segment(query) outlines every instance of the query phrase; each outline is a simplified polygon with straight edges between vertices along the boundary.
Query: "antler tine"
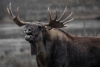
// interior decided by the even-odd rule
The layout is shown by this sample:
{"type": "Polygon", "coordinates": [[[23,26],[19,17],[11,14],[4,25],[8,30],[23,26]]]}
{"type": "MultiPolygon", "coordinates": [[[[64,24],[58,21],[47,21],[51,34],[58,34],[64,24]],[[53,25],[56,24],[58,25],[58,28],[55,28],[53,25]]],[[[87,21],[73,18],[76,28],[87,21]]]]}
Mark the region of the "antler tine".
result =
{"type": "Polygon", "coordinates": [[[11,7],[11,2],[9,5],[9,9],[7,6],[7,10],[9,14],[10,15],[11,15],[12,20],[14,17],[15,19],[15,17],[12,12],[11,7]]]}
{"type": "Polygon", "coordinates": [[[7,10],[9,14],[10,15],[11,15],[11,19],[13,19],[12,15],[10,13],[9,8],[7,6],[7,10]]]}
{"type": "Polygon", "coordinates": [[[64,11],[62,15],[61,16],[57,21],[60,21],[63,17],[65,15],[67,6],[66,6],[64,11]]]}
{"type": "Polygon", "coordinates": [[[68,22],[66,20],[74,13],[72,12],[66,19],[61,21],[62,22],[68,22]]]}
{"type": "Polygon", "coordinates": [[[58,14],[58,9],[56,7],[56,13],[54,21],[55,19],[56,21],[58,14]]]}
{"type": "Polygon", "coordinates": [[[50,19],[51,22],[52,20],[51,13],[49,8],[48,6],[48,11],[50,19]]]}
{"type": "Polygon", "coordinates": [[[73,20],[75,19],[73,18],[63,23],[64,25],[73,20]]]}
{"type": "Polygon", "coordinates": [[[22,25],[22,24],[25,25],[27,23],[24,23],[24,22],[20,20],[18,12],[19,11],[19,7],[18,6],[16,13],[16,17],[17,21],[20,21],[20,23],[14,22],[20,26],[22,25]],[[19,24],[21,23],[21,25],[19,24]]]}
{"type": "Polygon", "coordinates": [[[11,3],[10,3],[8,8],[7,6],[7,10],[12,19],[18,26],[22,26],[27,24],[31,22],[25,22],[21,21],[19,17],[18,12],[19,6],[17,9],[16,16],[13,15],[11,7],[11,3]]]}
{"type": "Polygon", "coordinates": [[[16,17],[19,18],[18,11],[19,11],[19,7],[18,6],[16,13],[16,17]]]}
{"type": "Polygon", "coordinates": [[[18,15],[19,7],[17,8],[17,11],[16,11],[16,17],[18,21],[20,21],[21,23],[25,25],[26,23],[23,22],[23,21],[20,20],[20,18],[19,18],[19,14],[18,15]],[[23,22],[23,23],[22,22],[23,22]]]}

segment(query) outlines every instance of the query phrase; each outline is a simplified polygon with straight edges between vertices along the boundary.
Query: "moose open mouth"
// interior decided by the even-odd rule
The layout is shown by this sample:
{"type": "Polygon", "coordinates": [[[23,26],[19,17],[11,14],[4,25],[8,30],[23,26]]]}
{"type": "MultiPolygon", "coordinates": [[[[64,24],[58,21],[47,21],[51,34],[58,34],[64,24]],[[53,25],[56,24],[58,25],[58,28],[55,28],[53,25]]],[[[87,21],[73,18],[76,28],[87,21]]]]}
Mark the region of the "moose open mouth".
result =
{"type": "Polygon", "coordinates": [[[27,33],[25,36],[25,40],[30,41],[32,41],[35,37],[35,35],[31,33],[27,33]]]}

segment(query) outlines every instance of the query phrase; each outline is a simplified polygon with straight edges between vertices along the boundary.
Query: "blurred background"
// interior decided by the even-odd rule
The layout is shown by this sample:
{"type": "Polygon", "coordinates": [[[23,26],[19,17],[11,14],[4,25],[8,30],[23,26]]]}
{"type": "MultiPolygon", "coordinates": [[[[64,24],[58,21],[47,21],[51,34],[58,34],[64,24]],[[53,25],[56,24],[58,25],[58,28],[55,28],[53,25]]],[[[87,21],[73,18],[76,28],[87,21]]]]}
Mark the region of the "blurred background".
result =
{"type": "Polygon", "coordinates": [[[56,8],[58,8],[59,18],[63,12],[65,7],[67,6],[67,12],[65,17],[64,18],[70,14],[72,12],[73,12],[73,16],[72,14],[71,18],[75,18],[74,20],[69,23],[68,22],[68,27],[62,29],[65,31],[71,34],[78,36],[85,36],[100,37],[100,0],[0,0],[0,67],[36,67],[35,55],[31,56],[30,51],[30,44],[26,41],[24,39],[23,27],[19,27],[13,22],[8,14],[6,9],[11,1],[12,5],[12,9],[14,14],[16,14],[16,8],[19,7],[19,13],[21,20],[26,21],[35,22],[33,21],[44,22],[49,22],[48,11],[47,13],[47,9],[49,6],[52,13],[53,18],[55,15],[56,8]]]}

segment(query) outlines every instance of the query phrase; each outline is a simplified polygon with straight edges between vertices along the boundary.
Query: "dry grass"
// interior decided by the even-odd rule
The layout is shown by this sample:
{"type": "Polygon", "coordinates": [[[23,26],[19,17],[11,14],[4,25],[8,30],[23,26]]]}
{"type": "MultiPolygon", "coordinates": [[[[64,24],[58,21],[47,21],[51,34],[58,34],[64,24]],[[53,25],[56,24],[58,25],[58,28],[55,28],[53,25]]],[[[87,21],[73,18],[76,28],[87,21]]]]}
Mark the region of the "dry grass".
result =
{"type": "Polygon", "coordinates": [[[36,67],[36,65],[35,56],[32,56],[32,57],[28,54],[20,53],[22,54],[19,54],[15,55],[17,54],[13,55],[0,55],[0,67],[36,67]]]}

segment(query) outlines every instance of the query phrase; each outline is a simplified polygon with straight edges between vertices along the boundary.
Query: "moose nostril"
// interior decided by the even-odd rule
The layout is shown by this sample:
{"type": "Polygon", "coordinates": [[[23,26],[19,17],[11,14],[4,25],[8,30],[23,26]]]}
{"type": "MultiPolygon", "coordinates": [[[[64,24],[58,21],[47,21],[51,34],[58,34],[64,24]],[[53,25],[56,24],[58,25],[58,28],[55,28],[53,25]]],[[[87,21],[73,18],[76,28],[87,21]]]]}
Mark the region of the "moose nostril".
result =
{"type": "Polygon", "coordinates": [[[27,29],[30,31],[31,31],[31,29],[27,29]]]}

